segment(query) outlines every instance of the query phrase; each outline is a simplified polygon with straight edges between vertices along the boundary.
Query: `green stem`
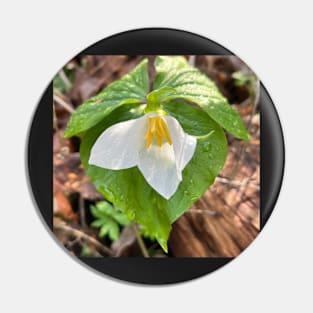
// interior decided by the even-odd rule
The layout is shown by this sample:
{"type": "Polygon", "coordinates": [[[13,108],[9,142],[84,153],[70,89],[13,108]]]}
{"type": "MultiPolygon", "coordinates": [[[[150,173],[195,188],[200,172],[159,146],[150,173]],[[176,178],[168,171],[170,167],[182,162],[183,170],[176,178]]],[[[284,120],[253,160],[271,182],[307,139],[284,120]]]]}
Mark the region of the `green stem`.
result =
{"type": "Polygon", "coordinates": [[[138,231],[137,225],[134,223],[133,222],[131,226],[136,236],[137,241],[143,256],[146,258],[150,257],[149,256],[149,254],[144,242],[139,232],[138,231]]]}
{"type": "Polygon", "coordinates": [[[148,94],[146,98],[147,102],[147,107],[146,105],[145,113],[162,111],[162,103],[167,101],[171,95],[175,94],[175,89],[171,87],[165,86],[159,89],[155,90],[154,90],[148,94]]]}

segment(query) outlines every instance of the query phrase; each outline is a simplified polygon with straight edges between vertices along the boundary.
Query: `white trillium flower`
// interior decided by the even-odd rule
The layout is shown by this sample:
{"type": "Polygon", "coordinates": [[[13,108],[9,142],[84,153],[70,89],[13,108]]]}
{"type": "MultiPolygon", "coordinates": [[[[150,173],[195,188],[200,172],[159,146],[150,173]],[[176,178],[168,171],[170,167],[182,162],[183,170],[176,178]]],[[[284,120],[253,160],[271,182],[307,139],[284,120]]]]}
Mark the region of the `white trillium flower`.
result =
{"type": "Polygon", "coordinates": [[[132,167],[137,166],[150,186],[166,199],[169,199],[176,191],[182,179],[182,172],[194,154],[197,142],[196,138],[185,133],[177,120],[170,116],[165,116],[158,112],[151,112],[139,118],[118,123],[108,128],[99,136],[91,150],[89,164],[108,169],[115,170],[127,169],[132,167]]]}

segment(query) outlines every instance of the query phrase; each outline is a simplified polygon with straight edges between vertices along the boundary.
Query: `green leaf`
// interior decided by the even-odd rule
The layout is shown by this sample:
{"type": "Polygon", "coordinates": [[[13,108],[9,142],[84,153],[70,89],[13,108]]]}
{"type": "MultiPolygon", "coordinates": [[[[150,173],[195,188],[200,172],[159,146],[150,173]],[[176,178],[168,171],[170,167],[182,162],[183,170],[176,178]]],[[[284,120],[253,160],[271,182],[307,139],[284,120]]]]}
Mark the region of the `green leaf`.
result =
{"type": "Polygon", "coordinates": [[[159,89],[155,90],[151,92],[147,95],[147,106],[144,112],[157,111],[161,109],[160,105],[165,101],[167,101],[167,98],[172,95],[176,92],[174,88],[168,87],[166,86],[159,89]]]}
{"type": "Polygon", "coordinates": [[[59,74],[55,76],[53,80],[53,87],[54,91],[56,89],[58,92],[63,93],[67,92],[68,89],[66,85],[62,79],[60,78],[59,74]]]}
{"type": "Polygon", "coordinates": [[[108,216],[112,216],[114,214],[115,210],[113,206],[106,201],[100,201],[102,202],[98,202],[96,206],[97,210],[101,212],[107,216],[108,214],[108,216]]]}
{"type": "Polygon", "coordinates": [[[91,227],[100,228],[99,237],[102,238],[108,235],[110,239],[114,241],[118,239],[119,235],[119,225],[126,226],[130,224],[130,222],[125,215],[121,212],[117,210],[110,204],[106,201],[102,201],[93,206],[90,207],[92,215],[97,218],[99,218],[91,223],[91,227]]]}
{"type": "Polygon", "coordinates": [[[165,106],[165,110],[179,121],[185,132],[191,135],[198,136],[196,151],[192,159],[183,172],[183,179],[177,191],[164,206],[169,213],[171,223],[177,220],[187,209],[191,207],[193,203],[199,199],[214,181],[216,177],[223,167],[227,156],[227,141],[223,129],[206,114],[202,110],[180,103],[172,103],[165,106]]]}
{"type": "Polygon", "coordinates": [[[64,136],[68,138],[72,136],[81,134],[94,126],[118,107],[124,104],[136,104],[145,102],[145,97],[149,89],[149,80],[147,68],[148,64],[147,58],[145,59],[132,71],[118,80],[109,85],[101,92],[96,96],[88,100],[78,107],[76,111],[73,113],[65,131],[64,136]]]}
{"type": "Polygon", "coordinates": [[[245,85],[249,82],[249,77],[242,72],[241,71],[237,71],[232,74],[232,78],[234,79],[235,86],[240,87],[244,86],[245,85]]]}
{"type": "Polygon", "coordinates": [[[103,238],[108,235],[109,237],[112,241],[116,241],[119,237],[119,226],[113,221],[111,220],[102,226],[99,232],[99,237],[102,238],[103,238]]]}
{"type": "Polygon", "coordinates": [[[104,224],[100,229],[99,233],[99,237],[102,238],[104,238],[108,233],[110,228],[110,224],[104,224]]]}
{"type": "Polygon", "coordinates": [[[97,228],[101,227],[105,222],[106,221],[102,219],[98,219],[94,221],[91,223],[91,225],[92,227],[97,228]]]}
{"type": "Polygon", "coordinates": [[[114,220],[118,222],[118,224],[122,226],[126,226],[130,225],[130,221],[124,214],[120,212],[115,212],[113,216],[114,220]]]}
{"type": "Polygon", "coordinates": [[[164,104],[163,109],[170,115],[176,118],[187,133],[196,136],[203,136],[198,139],[196,151],[192,159],[183,171],[183,179],[177,191],[170,200],[166,200],[150,187],[137,167],[124,170],[109,170],[90,165],[88,163],[91,148],[101,133],[110,126],[119,122],[140,117],[143,113],[145,106],[138,106],[134,109],[129,105],[121,106],[103,119],[100,123],[86,132],[83,137],[80,151],[83,164],[89,177],[98,190],[113,204],[115,208],[125,213],[128,218],[142,225],[149,234],[152,234],[167,253],[167,242],[171,228],[171,224],[189,208],[208,188],[213,182],[216,176],[223,166],[227,152],[227,144],[224,132],[220,126],[216,123],[202,110],[183,103],[176,102],[164,104]]]}
{"type": "Polygon", "coordinates": [[[114,241],[118,240],[119,236],[119,228],[117,224],[115,223],[111,223],[110,226],[109,231],[108,235],[109,233],[109,238],[113,241],[114,241]]]}
{"type": "Polygon", "coordinates": [[[226,99],[219,91],[215,83],[197,69],[189,65],[187,61],[182,57],[171,57],[161,56],[156,58],[155,65],[157,73],[154,84],[154,88],[158,89],[166,86],[169,87],[175,88],[176,93],[168,96],[166,100],[173,100],[182,99],[197,104],[215,121],[233,135],[238,138],[246,140],[249,140],[249,135],[239,114],[231,107],[226,99]]]}
{"type": "Polygon", "coordinates": [[[184,57],[180,56],[171,57],[165,56],[158,56],[155,60],[154,64],[156,69],[158,73],[163,73],[165,74],[170,71],[177,71],[181,69],[185,68],[188,63],[184,57]]]}
{"type": "Polygon", "coordinates": [[[53,89],[60,93],[66,93],[69,89],[72,84],[73,84],[74,80],[74,73],[73,69],[69,69],[66,67],[65,66],[62,70],[64,75],[65,75],[67,80],[68,80],[69,84],[66,83],[61,77],[60,72],[54,77],[53,82],[53,89]]]}
{"type": "Polygon", "coordinates": [[[102,212],[97,209],[97,207],[93,206],[91,206],[91,212],[94,217],[98,218],[102,219],[100,218],[105,218],[106,216],[106,215],[102,213],[102,212]]]}
{"type": "Polygon", "coordinates": [[[102,201],[97,203],[96,207],[100,214],[102,214],[102,216],[112,219],[118,223],[119,225],[126,226],[130,224],[130,222],[128,218],[120,211],[119,211],[106,201],[102,201]]]}

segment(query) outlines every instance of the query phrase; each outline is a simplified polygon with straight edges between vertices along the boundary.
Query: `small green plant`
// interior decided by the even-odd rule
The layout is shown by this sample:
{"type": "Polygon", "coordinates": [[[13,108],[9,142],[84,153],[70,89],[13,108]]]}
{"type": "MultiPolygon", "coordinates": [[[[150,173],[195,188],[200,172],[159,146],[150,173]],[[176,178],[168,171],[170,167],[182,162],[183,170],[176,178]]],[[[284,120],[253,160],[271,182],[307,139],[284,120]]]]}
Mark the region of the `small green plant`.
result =
{"type": "MultiPolygon", "coordinates": [[[[148,59],[143,60],[133,71],[109,85],[97,95],[83,103],[72,115],[65,132],[65,137],[77,136],[81,138],[80,156],[87,174],[95,186],[116,209],[124,213],[130,221],[134,221],[143,227],[145,232],[156,239],[166,253],[167,243],[172,224],[201,197],[210,186],[223,167],[227,156],[227,142],[224,129],[238,139],[249,140],[249,135],[237,111],[233,109],[212,80],[188,63],[184,57],[175,57],[159,56],[155,61],[156,75],[153,86],[153,90],[149,90],[148,59]]],[[[104,228],[102,234],[110,233],[100,221],[94,224],[104,228]]],[[[116,226],[112,226],[111,236],[116,239],[116,226]]]]}
{"type": "Polygon", "coordinates": [[[126,216],[121,212],[115,209],[112,205],[105,201],[100,201],[95,206],[91,206],[91,211],[92,215],[96,218],[90,225],[95,228],[99,228],[99,232],[98,236],[101,238],[108,236],[112,241],[116,241],[119,237],[120,231],[120,226],[126,226],[130,225],[130,222],[126,216]]]}
{"type": "Polygon", "coordinates": [[[53,89],[58,93],[63,93],[68,91],[73,83],[74,79],[74,74],[73,70],[68,68],[64,68],[54,77],[53,84],[53,89]]]}
{"type": "Polygon", "coordinates": [[[232,78],[234,79],[234,83],[236,87],[241,87],[245,86],[248,89],[250,96],[254,97],[255,95],[255,86],[257,82],[257,79],[255,75],[253,74],[248,74],[241,71],[237,71],[232,74],[232,78]]]}

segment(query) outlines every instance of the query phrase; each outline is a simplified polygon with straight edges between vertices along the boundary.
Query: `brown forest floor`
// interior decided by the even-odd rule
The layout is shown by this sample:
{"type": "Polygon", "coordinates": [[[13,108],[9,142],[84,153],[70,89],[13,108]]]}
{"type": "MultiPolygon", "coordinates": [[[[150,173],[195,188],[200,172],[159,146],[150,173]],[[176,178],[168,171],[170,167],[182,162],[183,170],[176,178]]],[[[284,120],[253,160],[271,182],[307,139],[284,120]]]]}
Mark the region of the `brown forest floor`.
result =
{"type": "MultiPolygon", "coordinates": [[[[238,70],[251,74],[251,70],[237,58],[232,56],[198,56],[189,58],[200,70],[204,72],[216,82],[222,92],[237,109],[248,127],[251,137],[250,142],[243,142],[228,135],[229,149],[228,156],[224,168],[211,187],[199,201],[174,223],[169,242],[169,256],[180,257],[192,256],[207,257],[227,257],[236,256],[250,244],[259,232],[260,219],[259,215],[260,149],[260,125],[258,103],[258,89],[255,90],[256,97],[251,97],[247,86],[235,87],[231,74],[238,70]]],[[[86,176],[79,157],[79,139],[75,138],[66,141],[62,136],[70,115],[79,104],[97,93],[108,84],[132,70],[144,56],[86,56],[69,62],[59,74],[65,90],[55,90],[54,97],[54,231],[58,239],[75,255],[98,256],[141,256],[134,231],[127,226],[123,229],[119,240],[113,244],[107,239],[102,240],[97,237],[97,230],[89,226],[92,220],[88,207],[103,198],[95,189],[86,176]]],[[[155,242],[146,241],[147,247],[153,248],[156,256],[165,256],[155,242]]],[[[150,77],[155,76],[152,64],[154,56],[148,56],[150,63],[150,77]]]]}

